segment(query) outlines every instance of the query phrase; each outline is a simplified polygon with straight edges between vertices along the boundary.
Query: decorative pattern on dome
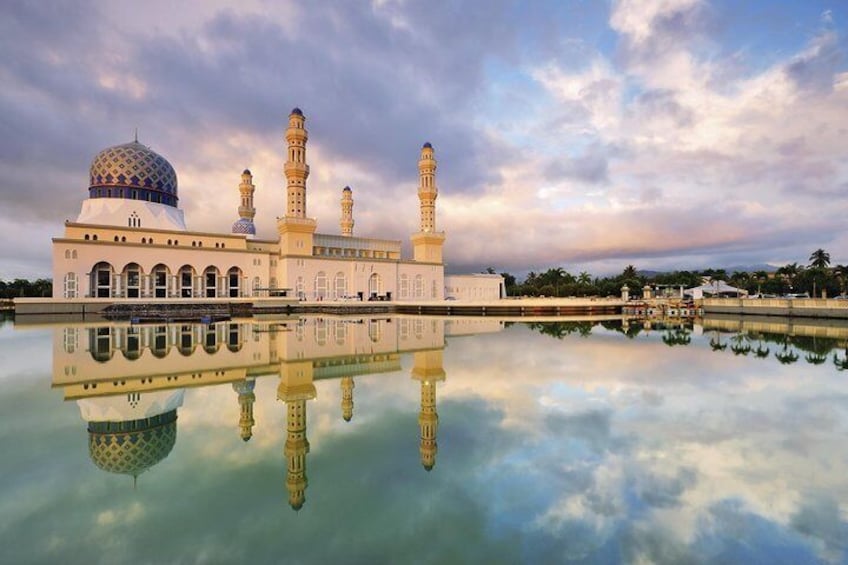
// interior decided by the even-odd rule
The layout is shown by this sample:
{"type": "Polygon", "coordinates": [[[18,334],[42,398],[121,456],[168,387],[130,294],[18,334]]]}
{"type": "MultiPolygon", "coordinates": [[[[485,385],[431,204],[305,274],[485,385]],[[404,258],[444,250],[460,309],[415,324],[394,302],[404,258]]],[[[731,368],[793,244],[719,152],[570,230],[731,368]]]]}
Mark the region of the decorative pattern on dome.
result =
{"type": "Polygon", "coordinates": [[[232,227],[232,234],[239,234],[256,235],[256,229],[254,224],[251,219],[245,218],[241,218],[235,222],[232,227]]]}
{"type": "Polygon", "coordinates": [[[105,149],[96,155],[90,167],[90,198],[107,197],[144,200],[176,206],[177,196],[177,178],[174,168],[166,159],[149,148],[137,142],[132,142],[105,149]]]}
{"type": "Polygon", "coordinates": [[[98,468],[108,472],[137,476],[167,457],[175,445],[176,437],[176,410],[172,410],[164,414],[145,419],[126,422],[90,422],[88,427],[89,435],[89,456],[98,468]]]}

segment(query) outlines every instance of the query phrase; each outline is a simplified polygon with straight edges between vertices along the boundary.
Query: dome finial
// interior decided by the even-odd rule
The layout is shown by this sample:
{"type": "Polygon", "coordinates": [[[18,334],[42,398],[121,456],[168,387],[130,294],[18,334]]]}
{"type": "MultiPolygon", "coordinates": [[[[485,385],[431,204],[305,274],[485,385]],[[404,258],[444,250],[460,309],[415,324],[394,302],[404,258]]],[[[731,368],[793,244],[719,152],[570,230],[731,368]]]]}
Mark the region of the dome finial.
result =
{"type": "Polygon", "coordinates": [[[134,130],[134,142],[137,143],[138,143],[138,128],[137,126],[134,130]]]}

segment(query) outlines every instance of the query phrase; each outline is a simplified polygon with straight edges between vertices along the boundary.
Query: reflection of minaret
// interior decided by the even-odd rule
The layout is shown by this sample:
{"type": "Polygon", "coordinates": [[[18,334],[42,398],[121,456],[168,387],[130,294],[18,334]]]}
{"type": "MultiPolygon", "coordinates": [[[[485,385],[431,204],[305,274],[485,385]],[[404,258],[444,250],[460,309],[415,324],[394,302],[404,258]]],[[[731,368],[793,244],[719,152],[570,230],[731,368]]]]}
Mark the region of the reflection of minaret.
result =
{"type": "Polygon", "coordinates": [[[340,223],[341,231],[341,235],[348,237],[353,235],[354,220],[353,219],[353,205],[352,190],[347,186],[342,190],[341,209],[341,218],[340,223]]]}
{"type": "Polygon", "coordinates": [[[445,380],[446,376],[443,366],[443,350],[434,350],[417,352],[413,353],[414,363],[412,371],[412,378],[421,382],[421,402],[419,415],[420,437],[420,452],[422,465],[428,472],[434,467],[437,450],[437,444],[436,440],[438,424],[438,417],[436,407],[436,383],[445,380]]]}
{"type": "Polygon", "coordinates": [[[353,390],[355,386],[354,381],[352,377],[343,377],[341,380],[341,384],[342,398],[341,403],[342,415],[345,421],[349,421],[352,419],[354,403],[353,400],[353,390]]]}
{"type": "Polygon", "coordinates": [[[246,443],[252,436],[252,429],[255,423],[253,415],[253,408],[255,399],[254,389],[255,385],[255,379],[245,379],[247,380],[233,383],[233,390],[239,394],[238,399],[240,410],[239,429],[240,427],[240,436],[246,443]]]}
{"type": "Polygon", "coordinates": [[[301,363],[283,364],[281,371],[281,379],[278,389],[278,398],[286,403],[287,413],[287,437],[284,452],[287,462],[286,488],[289,494],[289,503],[294,510],[299,510],[305,502],[305,493],[308,483],[306,472],[306,457],[310,446],[307,438],[306,401],[316,397],[316,391],[312,379],[312,362],[301,363]]]}

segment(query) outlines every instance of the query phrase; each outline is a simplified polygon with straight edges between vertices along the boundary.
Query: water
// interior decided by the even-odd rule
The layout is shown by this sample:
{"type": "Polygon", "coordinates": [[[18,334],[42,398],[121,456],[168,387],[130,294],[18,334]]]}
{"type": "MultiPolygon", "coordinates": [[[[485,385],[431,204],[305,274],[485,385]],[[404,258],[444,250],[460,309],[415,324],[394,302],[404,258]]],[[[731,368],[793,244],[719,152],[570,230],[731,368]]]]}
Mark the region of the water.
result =
{"type": "Polygon", "coordinates": [[[407,317],[375,320],[326,318],[201,326],[77,325],[20,329],[0,324],[0,485],[0,563],[408,563],[715,562],[804,563],[848,562],[848,372],[843,372],[847,330],[753,325],[725,319],[693,326],[650,327],[616,321],[527,325],[483,318],[466,320],[407,317]]]}

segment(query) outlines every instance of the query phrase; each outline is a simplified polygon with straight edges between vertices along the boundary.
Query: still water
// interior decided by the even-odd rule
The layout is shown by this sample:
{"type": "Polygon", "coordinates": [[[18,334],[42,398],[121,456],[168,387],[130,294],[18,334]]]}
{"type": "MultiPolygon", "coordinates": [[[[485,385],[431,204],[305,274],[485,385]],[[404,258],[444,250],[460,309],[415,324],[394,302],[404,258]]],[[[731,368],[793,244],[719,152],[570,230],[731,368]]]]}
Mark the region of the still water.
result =
{"type": "Polygon", "coordinates": [[[616,320],[524,324],[493,319],[392,318],[310,318],[189,325],[79,324],[23,327],[0,323],[0,563],[682,563],[811,563],[848,561],[848,434],[848,329],[728,320],[666,326],[616,320]]]}

